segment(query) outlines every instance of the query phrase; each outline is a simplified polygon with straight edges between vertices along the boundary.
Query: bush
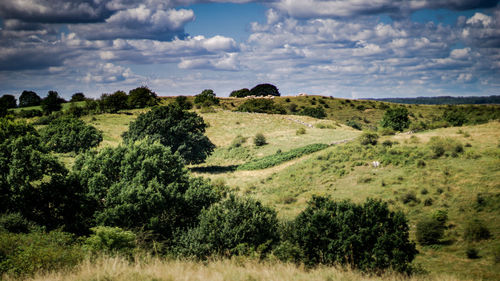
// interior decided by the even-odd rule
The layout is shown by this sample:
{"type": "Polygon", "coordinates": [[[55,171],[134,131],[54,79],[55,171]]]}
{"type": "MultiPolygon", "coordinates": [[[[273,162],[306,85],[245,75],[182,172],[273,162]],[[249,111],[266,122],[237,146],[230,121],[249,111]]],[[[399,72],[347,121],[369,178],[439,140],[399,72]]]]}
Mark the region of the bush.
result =
{"type": "Polygon", "coordinates": [[[475,241],[479,241],[485,239],[487,239],[491,237],[491,233],[487,227],[482,221],[475,219],[476,220],[469,221],[466,226],[465,228],[464,235],[464,239],[470,242],[475,241]]]}
{"type": "Polygon", "coordinates": [[[189,102],[186,96],[178,96],[175,98],[175,102],[181,109],[185,110],[189,110],[192,109],[193,105],[191,102],[189,102]]]}
{"type": "Polygon", "coordinates": [[[29,110],[21,110],[17,112],[17,116],[21,117],[22,118],[27,118],[38,117],[43,115],[43,112],[40,110],[36,109],[33,109],[29,110]]]}
{"type": "Polygon", "coordinates": [[[267,142],[265,136],[261,133],[259,133],[255,135],[254,140],[254,145],[257,146],[262,146],[267,144],[267,142]]]}
{"type": "Polygon", "coordinates": [[[360,143],[363,145],[376,145],[379,137],[378,134],[374,133],[364,132],[359,138],[360,143]]]}
{"type": "Polygon", "coordinates": [[[206,258],[210,256],[229,256],[241,254],[249,254],[255,251],[263,255],[269,252],[271,248],[278,240],[277,234],[278,228],[278,222],[275,211],[263,205],[257,201],[230,196],[229,198],[202,211],[199,218],[200,222],[198,226],[188,231],[180,238],[179,247],[177,251],[180,255],[201,258],[206,258]]]}
{"type": "Polygon", "coordinates": [[[47,126],[40,130],[41,137],[46,146],[52,151],[64,153],[72,151],[77,152],[83,151],[99,145],[103,138],[102,132],[101,132],[91,125],[86,125],[82,120],[71,117],[61,117],[63,118],[56,119],[50,122],[47,126]]]}
{"type": "Polygon", "coordinates": [[[403,213],[390,211],[386,203],[376,200],[368,200],[362,205],[357,205],[348,201],[336,202],[324,197],[314,197],[308,203],[306,209],[299,214],[293,224],[291,238],[292,244],[297,244],[304,253],[304,262],[309,265],[320,264],[332,265],[337,263],[351,266],[364,270],[382,271],[389,268],[401,272],[409,272],[411,268],[410,264],[417,253],[414,243],[409,241],[409,228],[408,223],[403,213]]]}
{"type": "Polygon", "coordinates": [[[241,147],[247,140],[247,138],[240,135],[238,135],[233,140],[230,146],[230,148],[234,148],[241,147]]]}
{"type": "Polygon", "coordinates": [[[445,138],[434,136],[435,137],[431,137],[430,142],[429,140],[428,145],[431,150],[433,154],[433,158],[438,158],[442,156],[447,152],[452,153],[463,153],[463,146],[461,143],[454,139],[450,138],[445,138]]]}
{"type": "Polygon", "coordinates": [[[383,128],[380,130],[380,134],[383,136],[391,135],[395,135],[395,131],[391,128],[383,128]]]}
{"type": "Polygon", "coordinates": [[[467,248],[466,253],[467,258],[472,259],[478,259],[479,257],[479,251],[477,249],[473,248],[467,248]]]}
{"type": "Polygon", "coordinates": [[[35,232],[23,234],[4,233],[0,232],[0,276],[5,274],[22,279],[31,276],[37,273],[52,271],[70,268],[77,265],[84,258],[84,254],[80,247],[76,244],[73,235],[59,231],[45,232],[35,232]]]}
{"type": "Polygon", "coordinates": [[[265,113],[270,114],[286,114],[286,110],[282,107],[281,106],[276,104],[273,100],[267,99],[257,98],[259,99],[250,99],[246,101],[237,108],[236,111],[245,112],[265,113]]]}
{"type": "Polygon", "coordinates": [[[430,217],[423,220],[417,223],[416,234],[417,241],[422,245],[427,245],[438,244],[443,237],[445,228],[444,222],[438,218],[434,217],[430,217]]]}
{"type": "Polygon", "coordinates": [[[361,125],[357,122],[353,120],[348,120],[346,123],[346,125],[358,130],[361,130],[362,129],[361,125]]]}
{"type": "Polygon", "coordinates": [[[128,109],[128,97],[126,93],[122,91],[117,91],[112,94],[102,94],[99,103],[99,109],[103,112],[113,113],[117,113],[119,110],[128,109]]]}
{"type": "Polygon", "coordinates": [[[229,96],[232,97],[242,98],[251,95],[250,90],[246,88],[242,88],[244,89],[236,90],[232,91],[229,96]]]}
{"type": "Polygon", "coordinates": [[[466,116],[465,116],[464,112],[463,112],[459,110],[445,110],[443,113],[443,119],[447,122],[452,126],[462,126],[467,120],[466,116]]]}
{"type": "Polygon", "coordinates": [[[20,213],[8,213],[0,215],[0,232],[4,231],[8,232],[17,233],[27,233],[36,228],[36,224],[33,223],[24,218],[20,213]]]}
{"type": "Polygon", "coordinates": [[[84,241],[84,249],[88,250],[94,253],[102,253],[114,255],[119,254],[127,256],[131,256],[136,245],[135,240],[136,240],[136,236],[133,232],[124,230],[118,227],[97,226],[90,229],[94,233],[84,241]]]}
{"type": "Polygon", "coordinates": [[[199,115],[193,112],[184,111],[180,107],[173,105],[157,107],[146,113],[139,115],[137,119],[129,124],[129,130],[122,135],[125,143],[132,143],[138,140],[147,139],[150,141],[158,141],[163,145],[170,147],[173,153],[178,152],[187,163],[201,163],[211,154],[215,146],[204,134],[207,126],[199,115]]]}
{"type": "Polygon", "coordinates": [[[321,119],[325,118],[327,116],[323,108],[321,107],[306,107],[298,114],[303,115],[309,116],[311,117],[321,119]]]}
{"type": "Polygon", "coordinates": [[[158,101],[157,95],[147,87],[146,86],[143,86],[139,87],[129,91],[129,94],[127,100],[127,104],[129,108],[143,108],[145,107],[157,105],[158,101]]]}
{"type": "Polygon", "coordinates": [[[306,134],[306,129],[303,127],[300,128],[296,130],[296,135],[301,135],[306,134]]]}
{"type": "Polygon", "coordinates": [[[409,114],[408,110],[404,107],[399,107],[395,108],[391,108],[386,110],[382,119],[381,123],[382,127],[389,128],[391,128],[396,131],[402,131],[410,125],[410,121],[408,115],[409,114]]]}
{"type": "Polygon", "coordinates": [[[279,89],[278,91],[277,87],[271,84],[260,84],[258,85],[257,85],[250,90],[250,94],[256,96],[266,96],[270,95],[275,96],[280,96],[279,89]]]}
{"type": "Polygon", "coordinates": [[[194,103],[200,105],[202,105],[206,107],[214,105],[219,105],[219,103],[220,103],[218,98],[216,98],[216,94],[210,89],[205,89],[199,94],[195,96],[194,103]]]}
{"type": "Polygon", "coordinates": [[[85,95],[82,93],[76,93],[72,95],[70,102],[78,102],[85,101],[86,99],[85,95]]]}

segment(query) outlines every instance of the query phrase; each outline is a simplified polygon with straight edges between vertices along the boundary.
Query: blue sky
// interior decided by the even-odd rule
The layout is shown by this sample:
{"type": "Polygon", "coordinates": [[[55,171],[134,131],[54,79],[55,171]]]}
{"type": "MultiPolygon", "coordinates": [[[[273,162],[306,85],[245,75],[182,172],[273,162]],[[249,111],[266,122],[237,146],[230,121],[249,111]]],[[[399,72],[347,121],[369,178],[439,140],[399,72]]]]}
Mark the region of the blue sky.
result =
{"type": "Polygon", "coordinates": [[[500,8],[497,0],[406,0],[402,1],[382,0],[373,1],[351,0],[235,0],[231,1],[219,0],[75,0],[70,2],[61,0],[39,0],[27,1],[3,0],[0,5],[0,94],[20,95],[23,90],[33,90],[43,96],[50,90],[56,90],[65,98],[76,92],[83,92],[92,98],[119,90],[126,91],[145,84],[162,96],[196,94],[207,88],[213,89],[218,96],[228,96],[232,90],[252,87],[260,83],[271,83],[277,86],[283,95],[303,93],[352,98],[387,97],[500,95],[500,8]]]}

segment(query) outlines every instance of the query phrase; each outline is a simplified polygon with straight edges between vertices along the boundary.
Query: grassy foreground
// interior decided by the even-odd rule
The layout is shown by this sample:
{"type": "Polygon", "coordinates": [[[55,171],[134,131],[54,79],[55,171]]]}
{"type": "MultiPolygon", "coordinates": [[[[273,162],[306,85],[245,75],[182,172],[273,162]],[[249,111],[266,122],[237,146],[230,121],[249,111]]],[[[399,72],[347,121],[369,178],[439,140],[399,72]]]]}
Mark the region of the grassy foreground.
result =
{"type": "Polygon", "coordinates": [[[93,261],[87,260],[81,263],[77,268],[70,272],[60,272],[37,276],[32,279],[38,281],[45,280],[64,281],[62,280],[128,281],[179,280],[220,281],[224,280],[245,281],[272,280],[321,281],[365,281],[374,280],[395,281],[399,280],[416,281],[440,281],[473,280],[471,279],[458,279],[452,276],[444,275],[417,275],[409,277],[393,274],[388,274],[380,276],[374,276],[364,275],[359,272],[333,267],[320,267],[309,269],[292,264],[277,262],[261,262],[245,258],[238,258],[210,261],[205,263],[188,261],[153,259],[145,261],[138,261],[130,263],[126,260],[121,258],[111,258],[107,257],[93,261]]]}

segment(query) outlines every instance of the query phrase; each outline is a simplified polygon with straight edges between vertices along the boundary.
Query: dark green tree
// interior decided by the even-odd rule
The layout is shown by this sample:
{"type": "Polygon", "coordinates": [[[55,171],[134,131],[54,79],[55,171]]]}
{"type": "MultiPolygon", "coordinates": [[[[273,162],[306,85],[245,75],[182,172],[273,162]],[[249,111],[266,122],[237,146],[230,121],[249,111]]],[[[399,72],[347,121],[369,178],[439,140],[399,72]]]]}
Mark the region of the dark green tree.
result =
{"type": "Polygon", "coordinates": [[[126,93],[122,91],[117,91],[112,94],[105,94],[101,95],[100,101],[99,103],[99,107],[102,112],[115,113],[119,111],[120,110],[127,109],[128,107],[128,97],[126,93]]]}
{"type": "Polygon", "coordinates": [[[0,213],[8,212],[19,213],[26,218],[50,229],[63,227],[67,230],[76,231],[79,227],[81,220],[77,219],[78,215],[81,210],[81,193],[78,185],[70,184],[67,175],[67,169],[44,149],[42,142],[34,128],[24,122],[1,118],[0,123],[0,213]]]}
{"type": "Polygon", "coordinates": [[[270,95],[275,96],[281,96],[277,87],[271,84],[259,84],[250,90],[250,94],[252,95],[259,96],[266,96],[270,95]]]}
{"type": "Polygon", "coordinates": [[[443,114],[443,119],[451,125],[454,126],[462,126],[467,120],[466,116],[464,112],[458,109],[452,110],[446,109],[443,114]]]}
{"type": "Polygon", "coordinates": [[[129,108],[143,108],[145,107],[157,105],[158,101],[157,95],[147,87],[146,86],[142,86],[129,91],[127,103],[129,108]]]}
{"type": "Polygon", "coordinates": [[[219,100],[220,99],[216,98],[216,95],[213,90],[209,89],[205,89],[199,94],[195,96],[194,102],[195,104],[199,104],[205,106],[217,105],[219,104],[219,100]]]}
{"type": "Polygon", "coordinates": [[[36,106],[40,105],[41,101],[41,99],[35,92],[31,91],[25,91],[24,90],[19,98],[19,107],[23,107],[36,106]]]}
{"type": "Polygon", "coordinates": [[[4,107],[9,108],[14,108],[17,106],[16,99],[13,95],[9,95],[7,94],[0,97],[0,104],[3,104],[4,107]]]}
{"type": "Polygon", "coordinates": [[[47,97],[46,97],[41,101],[42,111],[43,111],[45,115],[49,115],[51,113],[55,111],[59,111],[63,108],[61,104],[65,101],[63,99],[59,97],[58,93],[55,91],[49,91],[47,97]]]}
{"type": "Polygon", "coordinates": [[[278,222],[275,211],[270,208],[263,206],[260,202],[245,198],[239,198],[232,196],[219,203],[214,204],[208,209],[201,211],[199,225],[195,228],[191,229],[182,236],[179,242],[179,254],[186,256],[191,256],[199,258],[205,258],[216,255],[221,256],[231,256],[237,254],[245,254],[257,250],[264,253],[270,250],[273,245],[278,241],[278,222]]]}
{"type": "Polygon", "coordinates": [[[171,148],[173,152],[177,152],[189,163],[201,163],[209,156],[216,146],[204,135],[206,126],[202,118],[195,113],[182,110],[179,106],[171,105],[154,108],[148,112],[140,115],[136,120],[130,124],[129,130],[122,135],[125,142],[130,143],[143,139],[148,139],[151,141],[158,141],[162,144],[171,148]]]}
{"type": "Polygon", "coordinates": [[[194,180],[189,179],[187,171],[184,167],[182,159],[176,154],[172,154],[168,148],[158,143],[137,142],[126,146],[120,146],[116,148],[106,148],[99,151],[90,151],[76,159],[73,170],[81,185],[87,187],[87,195],[92,203],[89,207],[96,211],[95,216],[97,224],[112,226],[117,226],[130,229],[137,228],[154,231],[165,239],[170,239],[176,230],[195,225],[200,211],[219,199],[218,195],[206,181],[200,179],[194,180]]]}
{"type": "Polygon", "coordinates": [[[296,244],[301,248],[305,258],[304,262],[309,265],[320,264],[338,264],[349,265],[362,270],[381,271],[391,268],[400,272],[410,272],[410,264],[417,253],[414,243],[409,241],[409,228],[408,223],[403,213],[390,211],[386,203],[375,200],[367,200],[363,205],[357,205],[348,201],[336,202],[324,197],[315,197],[308,204],[306,209],[299,214],[293,223],[291,236],[292,244],[296,244]]]}
{"type": "Polygon", "coordinates": [[[242,88],[244,89],[236,90],[235,90],[230,93],[230,97],[234,97],[241,98],[251,95],[250,90],[246,88],[242,88]]]}
{"type": "Polygon", "coordinates": [[[310,116],[315,118],[322,119],[326,117],[327,116],[326,113],[322,107],[306,107],[302,109],[299,114],[302,115],[310,116]]]}
{"type": "Polygon", "coordinates": [[[70,102],[78,102],[85,101],[86,99],[85,95],[83,93],[79,92],[80,93],[76,93],[72,95],[70,102]]]}
{"type": "Polygon", "coordinates": [[[385,111],[384,115],[381,122],[382,127],[387,127],[397,131],[402,131],[406,128],[408,128],[410,124],[410,120],[408,116],[409,112],[408,111],[405,107],[398,107],[396,108],[391,108],[385,111]]]}
{"type": "Polygon", "coordinates": [[[82,120],[71,117],[63,117],[51,121],[47,126],[40,130],[41,137],[46,147],[53,151],[65,153],[70,151],[79,152],[99,145],[103,138],[102,133],[94,127],[86,124],[82,120]]]}

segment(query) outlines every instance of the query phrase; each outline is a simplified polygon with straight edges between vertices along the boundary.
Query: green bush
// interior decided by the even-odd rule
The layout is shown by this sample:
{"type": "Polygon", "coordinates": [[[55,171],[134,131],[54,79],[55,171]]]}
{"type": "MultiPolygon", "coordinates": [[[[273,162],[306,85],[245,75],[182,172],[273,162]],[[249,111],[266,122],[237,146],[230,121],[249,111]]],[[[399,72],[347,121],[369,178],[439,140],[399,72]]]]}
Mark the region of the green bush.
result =
{"type": "Polygon", "coordinates": [[[325,144],[312,144],[302,147],[297,148],[286,152],[282,152],[260,158],[246,163],[238,166],[238,170],[256,170],[263,169],[275,166],[284,162],[318,151],[323,150],[329,146],[325,144]]]}
{"type": "Polygon", "coordinates": [[[230,145],[230,148],[234,148],[241,147],[245,142],[246,144],[247,138],[240,135],[239,135],[235,137],[230,145]]]}
{"type": "Polygon", "coordinates": [[[35,232],[24,234],[16,234],[4,232],[0,232],[0,277],[4,274],[19,278],[25,278],[38,273],[59,270],[70,268],[78,264],[84,257],[84,253],[79,245],[75,243],[74,235],[58,231],[46,232],[35,232]]]}
{"type": "Polygon", "coordinates": [[[177,251],[180,255],[201,258],[206,258],[210,256],[229,256],[241,254],[250,254],[255,251],[262,255],[268,253],[277,241],[278,222],[275,211],[269,208],[264,206],[258,201],[231,196],[224,201],[215,204],[201,213],[199,219],[199,225],[185,233],[179,240],[179,246],[177,251]]]}
{"type": "Polygon", "coordinates": [[[257,85],[250,90],[250,94],[256,96],[266,96],[270,95],[275,96],[281,96],[277,87],[271,84],[260,84],[258,85],[257,85]]]}
{"type": "Polygon", "coordinates": [[[265,136],[261,133],[259,133],[255,135],[254,140],[254,145],[257,146],[262,146],[267,144],[267,142],[265,136]]]}
{"type": "Polygon", "coordinates": [[[430,217],[417,222],[416,235],[417,241],[422,245],[426,245],[439,244],[441,239],[443,238],[445,227],[445,222],[436,217],[430,217]]]}
{"type": "Polygon", "coordinates": [[[97,226],[90,229],[94,233],[85,240],[83,248],[94,253],[104,253],[113,255],[118,254],[127,256],[131,256],[136,245],[136,236],[133,232],[124,230],[118,227],[97,226]]]}
{"type": "Polygon", "coordinates": [[[220,102],[218,98],[216,98],[216,94],[210,89],[205,89],[199,94],[195,96],[194,103],[200,105],[207,107],[214,105],[219,105],[220,102]]]}
{"type": "Polygon", "coordinates": [[[299,214],[293,224],[291,238],[292,244],[297,244],[304,253],[304,263],[309,265],[320,264],[330,265],[335,264],[349,265],[362,270],[380,271],[391,269],[401,272],[408,272],[412,269],[410,264],[417,253],[414,243],[409,241],[409,228],[408,223],[403,213],[390,211],[386,203],[376,200],[368,200],[361,206],[348,201],[336,202],[328,198],[315,196],[308,203],[306,209],[299,214]]]}
{"type": "Polygon", "coordinates": [[[129,108],[142,108],[150,106],[153,106],[158,104],[158,99],[156,94],[147,87],[146,86],[142,86],[140,87],[139,87],[129,91],[129,94],[127,98],[127,104],[129,108]]]}
{"type": "Polygon", "coordinates": [[[464,239],[468,241],[479,241],[485,239],[491,238],[491,234],[489,230],[485,224],[481,221],[477,219],[475,219],[468,222],[465,228],[464,235],[464,239]]]}
{"type": "Polygon", "coordinates": [[[232,91],[229,96],[232,97],[242,98],[251,95],[250,90],[246,88],[242,88],[244,89],[236,90],[232,91]]]}
{"type": "MultiPolygon", "coordinates": [[[[114,113],[118,112],[120,110],[127,109],[129,108],[128,101],[128,97],[126,93],[122,91],[117,91],[112,94],[104,94],[102,95],[98,104],[99,109],[103,112],[114,113]]],[[[92,105],[91,101],[86,105],[92,105]]]]}
{"type": "Polygon", "coordinates": [[[249,99],[239,106],[235,111],[246,112],[265,113],[270,114],[286,114],[286,110],[281,106],[277,104],[272,100],[271,99],[253,98],[254,99],[249,99]]]}
{"type": "Polygon", "coordinates": [[[27,118],[38,117],[43,115],[43,113],[41,110],[35,109],[31,109],[29,110],[22,110],[18,111],[16,115],[22,118],[27,118]]]}
{"type": "Polygon", "coordinates": [[[0,232],[4,231],[8,232],[17,233],[27,233],[36,228],[36,225],[25,218],[19,213],[8,213],[0,215],[0,232]]]}
{"type": "Polygon", "coordinates": [[[296,130],[296,135],[301,135],[306,134],[306,129],[303,127],[300,128],[296,130]]]}
{"type": "Polygon", "coordinates": [[[46,146],[52,151],[65,153],[72,151],[78,152],[86,150],[99,145],[103,138],[102,132],[101,132],[91,125],[86,125],[82,120],[71,117],[63,117],[51,121],[47,126],[40,130],[41,137],[46,146]]]}
{"type": "Polygon", "coordinates": [[[431,150],[433,154],[433,158],[438,158],[442,156],[446,153],[457,153],[455,154],[462,153],[464,152],[463,146],[460,142],[454,139],[450,138],[446,138],[434,136],[429,140],[428,145],[431,150]]]}
{"type": "Polygon", "coordinates": [[[410,126],[410,121],[408,115],[409,114],[408,110],[404,107],[398,107],[396,108],[390,108],[386,110],[382,119],[381,123],[382,127],[389,128],[391,128],[396,131],[402,131],[410,126]]]}
{"type": "Polygon", "coordinates": [[[479,251],[477,249],[473,248],[467,248],[466,253],[467,258],[472,259],[478,259],[479,257],[479,251]]]}
{"type": "Polygon", "coordinates": [[[358,130],[361,130],[362,129],[361,125],[357,122],[353,120],[348,120],[346,123],[346,125],[358,130]]]}
{"type": "Polygon", "coordinates": [[[378,141],[379,136],[376,133],[364,132],[359,138],[360,143],[363,145],[376,145],[378,141]]]}
{"type": "Polygon", "coordinates": [[[181,109],[185,110],[189,110],[192,109],[193,105],[190,101],[189,102],[186,96],[178,96],[175,98],[175,102],[181,109]]]}
{"type": "Polygon", "coordinates": [[[299,113],[299,115],[304,115],[309,116],[315,118],[322,119],[326,117],[327,116],[326,113],[322,107],[304,107],[299,113]]]}

